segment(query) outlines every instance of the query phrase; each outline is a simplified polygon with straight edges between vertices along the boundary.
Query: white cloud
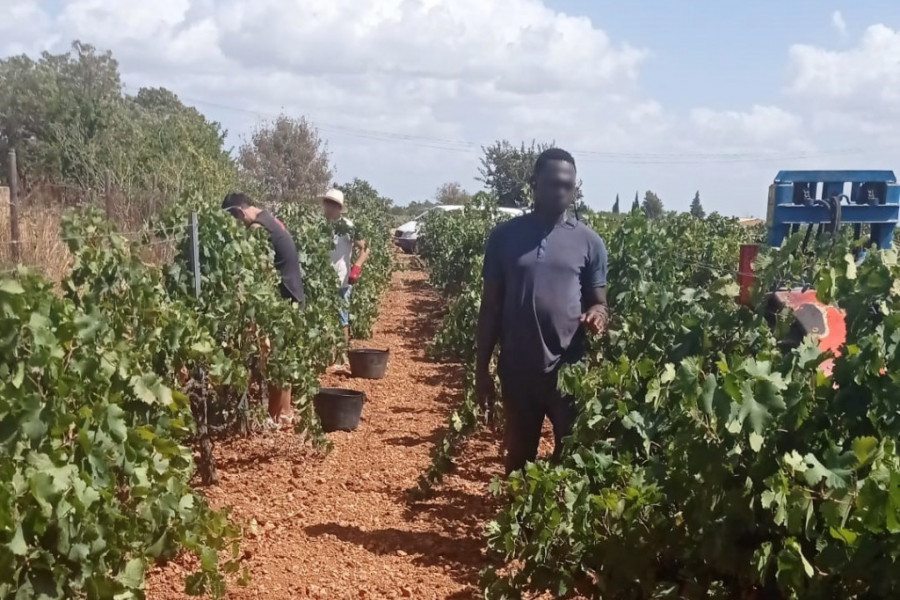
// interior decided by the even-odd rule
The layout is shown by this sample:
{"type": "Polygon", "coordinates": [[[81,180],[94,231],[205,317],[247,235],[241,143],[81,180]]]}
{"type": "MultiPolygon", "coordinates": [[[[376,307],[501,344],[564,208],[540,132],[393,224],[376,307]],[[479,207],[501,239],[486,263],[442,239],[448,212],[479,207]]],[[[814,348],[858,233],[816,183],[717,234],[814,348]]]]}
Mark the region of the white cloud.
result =
{"type": "MultiPolygon", "coordinates": [[[[652,187],[673,207],[686,208],[698,186],[710,211],[763,214],[765,207],[765,187],[777,169],[808,165],[802,161],[778,161],[777,154],[818,152],[817,140],[834,138],[879,129],[879,115],[896,114],[900,75],[900,34],[884,26],[869,27],[858,46],[842,52],[806,45],[793,46],[788,55],[790,81],[783,102],[733,107],[699,107],[682,114],[668,110],[665,98],[649,98],[641,87],[642,67],[652,56],[650,49],[620,39],[587,18],[565,15],[536,0],[160,0],[152,4],[104,0],[68,0],[55,12],[38,0],[12,2],[13,21],[0,20],[0,53],[63,51],[74,38],[114,51],[130,92],[143,85],[169,87],[226,125],[237,143],[259,117],[283,112],[308,115],[319,124],[332,149],[340,178],[362,177],[401,202],[424,198],[444,181],[456,179],[473,189],[480,144],[499,138],[552,140],[575,151],[589,200],[601,207],[611,203],[616,191],[652,187]],[[734,188],[759,199],[752,205],[733,196],[734,188]],[[733,165],[722,152],[752,159],[733,165]],[[865,112],[875,98],[878,110],[865,112]]],[[[847,26],[836,12],[832,21],[840,30],[847,26]]]]}
{"type": "Polygon", "coordinates": [[[16,55],[21,54],[36,54],[57,42],[57,33],[51,31],[49,15],[44,11],[38,0],[13,0],[8,2],[0,2],[4,17],[0,21],[0,56],[16,55]]]}
{"type": "Polygon", "coordinates": [[[857,46],[845,51],[837,51],[809,45],[794,45],[789,52],[789,65],[791,80],[789,92],[806,100],[819,103],[842,104],[873,109],[873,102],[883,109],[898,110],[897,102],[900,97],[900,32],[881,24],[868,27],[857,46]]]}
{"type": "Polygon", "coordinates": [[[799,117],[776,106],[764,106],[756,105],[749,111],[716,111],[705,108],[694,109],[691,113],[692,123],[701,130],[709,133],[722,139],[743,142],[749,139],[762,144],[796,137],[801,128],[802,121],[799,117]]]}
{"type": "Polygon", "coordinates": [[[836,10],[832,15],[832,24],[836,30],[842,37],[846,37],[848,33],[847,24],[840,10],[836,10]]]}
{"type": "Polygon", "coordinates": [[[286,3],[278,0],[258,0],[254,2],[233,2],[216,11],[223,51],[236,62],[247,67],[282,68],[297,73],[320,75],[366,75],[370,77],[405,77],[494,83],[499,89],[523,93],[535,93],[548,87],[573,86],[583,89],[596,89],[634,82],[643,53],[626,45],[616,46],[586,19],[564,16],[533,0],[482,1],[384,0],[362,4],[355,0],[304,0],[286,3]]]}
{"type": "Polygon", "coordinates": [[[71,0],[56,14],[40,12],[36,3],[27,4],[31,20],[41,25],[30,34],[62,51],[70,39],[78,38],[112,50],[122,67],[124,80],[131,91],[142,85],[164,85],[189,100],[201,100],[250,112],[239,112],[200,103],[200,108],[228,125],[234,134],[246,133],[256,116],[282,112],[311,115],[329,139],[341,175],[367,177],[405,201],[430,193],[445,179],[472,180],[480,144],[502,136],[512,139],[548,139],[585,148],[609,148],[632,143],[634,129],[640,125],[659,136],[664,118],[662,106],[640,93],[639,76],[647,51],[614,39],[586,18],[569,16],[551,9],[539,0],[371,0],[164,0],[148,5],[108,0],[71,0]],[[403,176],[398,186],[398,170],[413,171],[418,166],[418,177],[403,176]],[[385,142],[385,136],[409,140],[409,145],[385,142]],[[390,136],[367,134],[372,130],[390,132],[390,136]],[[469,144],[442,142],[469,139],[469,144]]]}

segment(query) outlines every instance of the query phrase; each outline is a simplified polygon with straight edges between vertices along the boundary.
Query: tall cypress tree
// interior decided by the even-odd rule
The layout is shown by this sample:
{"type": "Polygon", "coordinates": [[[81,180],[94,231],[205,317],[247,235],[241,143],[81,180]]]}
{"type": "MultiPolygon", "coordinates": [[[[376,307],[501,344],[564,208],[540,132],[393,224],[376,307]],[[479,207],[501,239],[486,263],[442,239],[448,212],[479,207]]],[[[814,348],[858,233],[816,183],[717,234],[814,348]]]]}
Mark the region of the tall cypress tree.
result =
{"type": "Polygon", "coordinates": [[[620,205],[619,196],[617,193],[615,202],[612,211],[613,214],[619,214],[620,212],[620,205]]]}
{"type": "Polygon", "coordinates": [[[696,218],[701,219],[705,218],[705,212],[702,206],[699,195],[699,191],[697,191],[693,200],[691,204],[690,210],[690,214],[696,218]]]}

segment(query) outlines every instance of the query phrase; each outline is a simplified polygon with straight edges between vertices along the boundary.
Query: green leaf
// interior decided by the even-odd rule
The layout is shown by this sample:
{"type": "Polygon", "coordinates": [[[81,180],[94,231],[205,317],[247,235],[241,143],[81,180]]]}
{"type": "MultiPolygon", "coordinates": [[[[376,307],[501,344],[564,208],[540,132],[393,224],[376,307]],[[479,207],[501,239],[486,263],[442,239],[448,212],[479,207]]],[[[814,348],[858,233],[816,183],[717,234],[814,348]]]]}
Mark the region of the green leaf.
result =
{"type": "Polygon", "coordinates": [[[663,385],[670,383],[674,380],[676,376],[676,372],[674,364],[668,363],[664,366],[664,370],[660,378],[660,383],[663,385]]]}
{"type": "Polygon", "coordinates": [[[877,453],[879,444],[877,438],[869,436],[856,438],[853,442],[853,451],[857,459],[857,468],[861,467],[868,464],[873,459],[877,453]]]}
{"type": "Polygon", "coordinates": [[[856,262],[854,257],[851,253],[847,253],[844,258],[845,264],[845,275],[847,279],[854,280],[857,278],[857,269],[856,262]]]}
{"type": "Polygon", "coordinates": [[[849,471],[842,469],[831,470],[824,466],[812,453],[805,455],[804,459],[808,467],[804,474],[804,478],[807,484],[811,486],[818,485],[823,479],[828,487],[840,489],[847,487],[847,482],[845,478],[849,473],[849,471]]]}
{"type": "Polygon", "coordinates": [[[25,371],[25,366],[24,362],[19,362],[16,366],[16,372],[10,381],[13,388],[17,389],[21,388],[24,381],[25,371]]]}
{"type": "Polygon", "coordinates": [[[157,375],[148,375],[136,376],[132,378],[132,383],[133,389],[137,397],[146,404],[154,404],[158,402],[166,406],[170,406],[173,402],[171,389],[164,385],[162,381],[157,375]]]}
{"type": "Polygon", "coordinates": [[[117,405],[109,405],[107,409],[107,424],[110,434],[115,441],[120,442],[124,442],[127,438],[127,426],[124,418],[125,412],[122,408],[117,405]]]}
{"type": "Polygon", "coordinates": [[[117,580],[128,589],[142,589],[144,584],[144,572],[145,568],[143,559],[135,558],[128,561],[123,571],[119,573],[117,580]]]}
{"type": "Polygon", "coordinates": [[[80,314],[75,319],[75,323],[78,328],[79,334],[84,340],[90,340],[94,338],[97,333],[102,327],[104,323],[102,315],[96,314],[80,314]]]}
{"type": "Polygon", "coordinates": [[[741,402],[739,414],[739,418],[741,422],[748,421],[752,430],[757,433],[761,433],[773,417],[765,406],[757,401],[750,381],[744,381],[741,385],[741,402]]]}
{"type": "Polygon", "coordinates": [[[16,529],[12,539],[7,545],[13,555],[19,556],[23,556],[27,553],[28,547],[25,541],[21,524],[22,523],[16,525],[16,529]]]}
{"type": "Polygon", "coordinates": [[[11,279],[0,279],[0,294],[11,295],[20,295],[25,293],[24,289],[18,281],[11,279]]]}
{"type": "Polygon", "coordinates": [[[832,537],[837,540],[842,541],[849,546],[854,546],[858,537],[856,533],[850,530],[841,528],[830,527],[829,532],[832,537]]]}
{"type": "Polygon", "coordinates": [[[217,570],[218,562],[218,555],[215,549],[207,547],[201,549],[201,565],[202,569],[208,572],[214,572],[217,570]]]}
{"type": "Polygon", "coordinates": [[[795,539],[790,538],[785,541],[785,546],[779,553],[777,557],[778,568],[777,573],[778,579],[784,584],[793,588],[803,587],[807,578],[812,577],[815,572],[812,566],[805,557],[799,544],[795,539]]]}
{"type": "Polygon", "coordinates": [[[208,354],[214,352],[214,347],[207,340],[203,340],[195,343],[190,348],[195,352],[202,354],[208,354]]]}
{"type": "Polygon", "coordinates": [[[706,414],[710,416],[714,416],[714,401],[716,392],[718,388],[718,383],[716,379],[713,375],[710,374],[705,376],[702,386],[702,393],[701,395],[702,407],[706,414]]]}
{"type": "Polygon", "coordinates": [[[764,439],[762,436],[755,432],[751,432],[749,437],[750,445],[751,449],[755,452],[759,452],[762,447],[764,439]]]}
{"type": "Polygon", "coordinates": [[[193,573],[185,577],[185,594],[192,596],[200,596],[205,592],[206,588],[207,575],[201,571],[202,572],[193,573]]]}

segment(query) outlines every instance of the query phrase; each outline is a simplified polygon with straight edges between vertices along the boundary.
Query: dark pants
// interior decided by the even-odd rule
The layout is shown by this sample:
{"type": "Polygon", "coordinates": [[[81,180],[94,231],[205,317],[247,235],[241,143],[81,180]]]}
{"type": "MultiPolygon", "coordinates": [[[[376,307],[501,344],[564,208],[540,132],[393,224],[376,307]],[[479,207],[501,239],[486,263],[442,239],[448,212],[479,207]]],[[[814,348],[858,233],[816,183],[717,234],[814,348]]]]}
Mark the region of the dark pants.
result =
{"type": "Polygon", "coordinates": [[[555,444],[553,459],[558,461],[562,448],[562,439],[570,433],[577,414],[576,406],[573,398],[562,394],[558,389],[558,372],[533,374],[505,373],[501,370],[500,375],[502,398],[504,409],[505,425],[504,438],[506,449],[505,465],[507,474],[523,468],[526,463],[536,459],[544,418],[549,418],[552,424],[555,444]]]}

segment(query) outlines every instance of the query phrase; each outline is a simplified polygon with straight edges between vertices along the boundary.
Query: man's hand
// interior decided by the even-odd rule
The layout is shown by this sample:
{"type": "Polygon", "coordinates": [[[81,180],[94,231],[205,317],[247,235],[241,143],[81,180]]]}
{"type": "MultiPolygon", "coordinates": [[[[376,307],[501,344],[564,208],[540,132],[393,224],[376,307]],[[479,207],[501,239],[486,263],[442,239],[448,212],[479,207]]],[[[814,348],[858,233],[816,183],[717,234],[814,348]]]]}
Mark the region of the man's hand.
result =
{"type": "Polygon", "coordinates": [[[353,265],[350,270],[348,281],[349,285],[355,285],[359,278],[361,274],[361,267],[358,265],[353,265]]]}
{"type": "Polygon", "coordinates": [[[586,312],[581,315],[580,322],[585,325],[592,334],[598,334],[606,330],[608,322],[608,312],[605,305],[595,305],[586,312]]]}
{"type": "Polygon", "coordinates": [[[479,407],[485,415],[487,423],[492,423],[494,418],[494,406],[497,394],[494,380],[488,369],[479,369],[476,373],[476,397],[479,407]]]}

